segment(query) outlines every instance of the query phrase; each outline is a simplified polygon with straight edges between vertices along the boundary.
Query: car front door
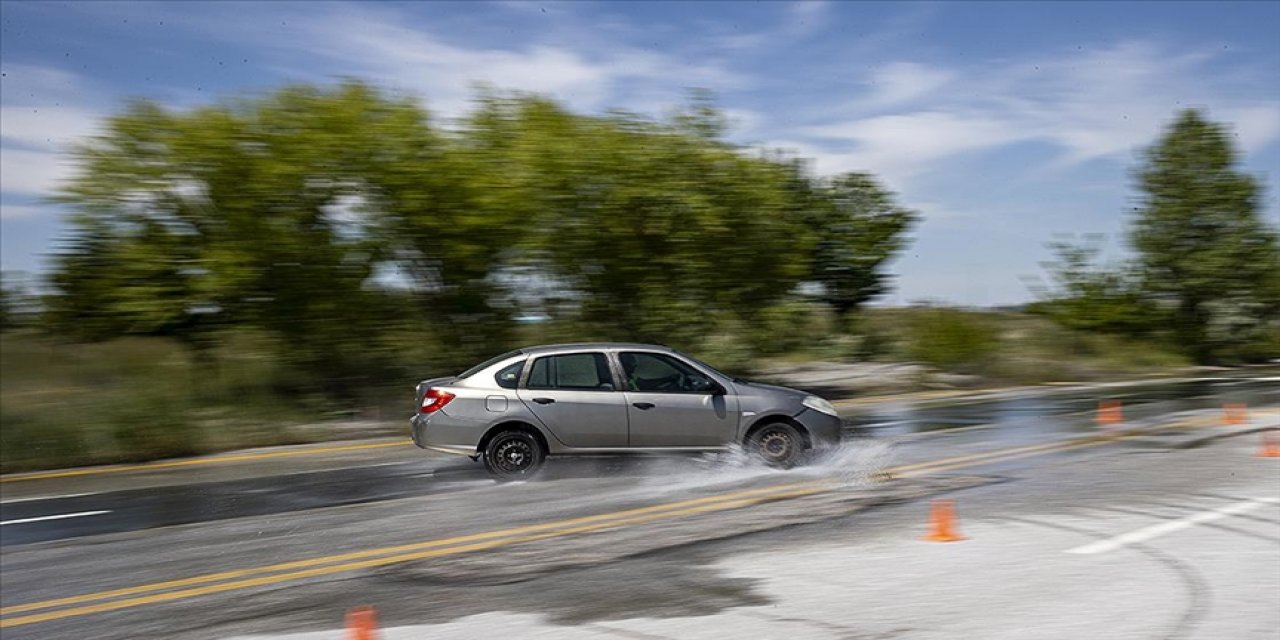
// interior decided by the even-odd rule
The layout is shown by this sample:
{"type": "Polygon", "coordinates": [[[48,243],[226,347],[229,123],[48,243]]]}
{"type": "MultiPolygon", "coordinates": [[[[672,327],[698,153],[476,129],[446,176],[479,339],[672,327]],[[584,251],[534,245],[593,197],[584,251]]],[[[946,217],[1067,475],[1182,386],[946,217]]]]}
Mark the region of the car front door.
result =
{"type": "Polygon", "coordinates": [[[627,412],[624,394],[617,390],[607,358],[603,352],[579,352],[538,357],[533,360],[524,385],[517,392],[518,397],[556,438],[568,446],[580,448],[626,447],[628,440],[627,412]]]}
{"type": "Polygon", "coordinates": [[[670,354],[653,352],[625,351],[618,353],[630,426],[630,446],[650,448],[675,447],[694,447],[698,448],[724,446],[732,441],[738,421],[736,398],[724,394],[718,383],[695,367],[670,354]]]}

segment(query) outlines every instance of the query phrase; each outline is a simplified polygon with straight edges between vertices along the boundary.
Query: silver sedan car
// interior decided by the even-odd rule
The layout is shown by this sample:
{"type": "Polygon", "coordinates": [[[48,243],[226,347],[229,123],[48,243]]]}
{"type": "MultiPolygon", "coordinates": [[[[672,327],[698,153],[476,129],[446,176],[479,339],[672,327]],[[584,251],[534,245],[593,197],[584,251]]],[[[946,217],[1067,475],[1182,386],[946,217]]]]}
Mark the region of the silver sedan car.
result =
{"type": "Polygon", "coordinates": [[[424,380],[416,386],[416,413],[411,420],[412,438],[418,447],[482,459],[490,473],[502,480],[531,476],[549,455],[695,452],[720,451],[739,444],[773,466],[789,467],[801,462],[811,450],[838,442],[842,423],[832,403],[803,391],[737,380],[670,348],[644,344],[592,343],[527,347],[495,357],[455,377],[424,380]]]}

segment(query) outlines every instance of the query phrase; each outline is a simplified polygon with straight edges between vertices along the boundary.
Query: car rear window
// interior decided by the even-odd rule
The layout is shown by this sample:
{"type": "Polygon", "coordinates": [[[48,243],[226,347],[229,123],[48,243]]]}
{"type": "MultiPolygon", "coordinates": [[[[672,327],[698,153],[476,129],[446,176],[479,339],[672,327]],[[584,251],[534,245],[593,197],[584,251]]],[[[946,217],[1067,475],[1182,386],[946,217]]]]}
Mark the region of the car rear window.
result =
{"type": "Polygon", "coordinates": [[[495,374],[495,380],[499,387],[509,389],[514,389],[517,387],[520,375],[524,365],[524,361],[522,360],[506,367],[502,369],[495,374]]]}

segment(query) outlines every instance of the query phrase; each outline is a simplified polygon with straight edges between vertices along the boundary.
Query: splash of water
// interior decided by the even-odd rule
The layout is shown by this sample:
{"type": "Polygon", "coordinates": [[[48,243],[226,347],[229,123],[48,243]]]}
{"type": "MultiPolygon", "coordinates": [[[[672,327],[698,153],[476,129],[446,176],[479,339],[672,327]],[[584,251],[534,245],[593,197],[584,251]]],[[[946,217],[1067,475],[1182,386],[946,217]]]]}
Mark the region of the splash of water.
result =
{"type": "Polygon", "coordinates": [[[860,487],[870,485],[879,474],[890,465],[894,456],[892,443],[884,440],[850,440],[830,449],[815,453],[808,464],[789,470],[769,466],[758,457],[739,446],[735,446],[723,452],[704,454],[694,459],[671,459],[661,461],[637,480],[636,492],[643,494],[670,494],[738,485],[754,480],[776,476],[800,479],[818,479],[832,481],[841,487],[860,487]]]}
{"type": "Polygon", "coordinates": [[[895,457],[895,449],[891,441],[881,439],[847,440],[833,449],[817,453],[815,459],[811,465],[801,471],[807,475],[813,475],[836,482],[840,486],[853,488],[867,486],[875,482],[876,477],[891,465],[895,457]]]}

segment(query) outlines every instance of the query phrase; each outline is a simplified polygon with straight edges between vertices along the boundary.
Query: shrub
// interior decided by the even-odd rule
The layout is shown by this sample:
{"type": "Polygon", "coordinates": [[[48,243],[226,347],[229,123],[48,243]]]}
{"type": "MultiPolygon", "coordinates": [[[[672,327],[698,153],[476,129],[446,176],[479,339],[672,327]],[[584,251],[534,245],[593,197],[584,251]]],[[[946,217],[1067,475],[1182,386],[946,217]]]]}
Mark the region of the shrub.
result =
{"type": "Polygon", "coordinates": [[[921,311],[912,317],[910,327],[911,336],[909,350],[913,358],[949,371],[972,372],[979,369],[993,358],[999,347],[997,328],[982,315],[953,309],[936,308],[921,311]]]}

